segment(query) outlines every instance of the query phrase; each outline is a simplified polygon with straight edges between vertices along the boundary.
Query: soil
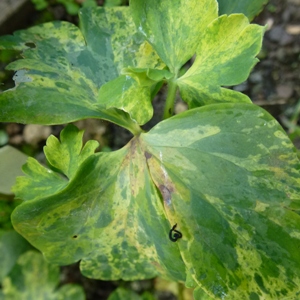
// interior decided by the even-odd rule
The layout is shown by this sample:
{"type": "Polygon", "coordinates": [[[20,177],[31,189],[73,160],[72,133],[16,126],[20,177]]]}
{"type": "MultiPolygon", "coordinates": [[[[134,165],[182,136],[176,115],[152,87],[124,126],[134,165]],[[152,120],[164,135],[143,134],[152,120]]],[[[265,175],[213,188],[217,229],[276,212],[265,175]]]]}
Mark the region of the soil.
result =
{"type": "MultiPolygon", "coordinates": [[[[286,119],[290,118],[300,98],[300,9],[300,0],[271,0],[261,13],[253,22],[262,25],[267,25],[267,29],[263,43],[263,48],[259,56],[260,61],[254,68],[248,80],[233,88],[250,96],[254,103],[261,106],[271,113],[285,128],[289,133],[292,129],[286,126],[286,119]]],[[[4,145],[6,142],[21,149],[30,155],[34,156],[43,161],[42,147],[45,143],[46,137],[51,133],[58,136],[63,126],[44,126],[42,130],[32,125],[10,124],[0,124],[7,134],[7,140],[3,145],[0,138],[0,146],[4,145]],[[32,135],[35,130],[37,134],[32,135]]],[[[87,279],[80,274],[78,264],[62,268],[62,283],[68,283],[72,282],[82,284],[87,292],[87,300],[106,299],[113,290],[121,284],[130,286],[140,293],[146,290],[152,291],[154,287],[154,281],[140,281],[136,283],[109,282],[87,279]]],[[[85,139],[97,139],[103,147],[114,149],[120,148],[130,140],[131,135],[128,131],[102,121],[94,120],[90,121],[82,121],[75,123],[86,130],[85,139]]],[[[161,113],[165,96],[164,88],[154,100],[154,108],[157,113],[147,127],[151,127],[161,119],[161,113]]],[[[76,22],[78,18],[67,16],[63,6],[51,7],[51,12],[56,18],[76,22]]],[[[48,19],[49,15],[43,16],[36,12],[29,18],[32,25],[42,18],[48,19]]],[[[159,299],[177,299],[170,293],[159,293],[159,299]]],[[[179,100],[175,107],[177,111],[185,109],[185,105],[179,100]]],[[[294,141],[296,146],[300,149],[300,138],[294,141]]]]}

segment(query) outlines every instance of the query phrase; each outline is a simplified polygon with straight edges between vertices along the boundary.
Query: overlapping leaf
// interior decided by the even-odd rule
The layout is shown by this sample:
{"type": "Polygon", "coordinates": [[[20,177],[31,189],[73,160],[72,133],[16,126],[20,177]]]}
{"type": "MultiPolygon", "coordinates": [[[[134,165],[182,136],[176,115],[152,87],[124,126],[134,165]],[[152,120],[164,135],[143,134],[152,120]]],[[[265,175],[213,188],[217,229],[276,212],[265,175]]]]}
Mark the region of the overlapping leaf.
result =
{"type": "Polygon", "coordinates": [[[5,277],[2,283],[3,293],[6,300],[25,299],[38,299],[61,300],[84,300],[85,296],[82,287],[76,285],[70,284],[65,285],[58,289],[57,288],[60,278],[58,266],[51,265],[46,262],[41,254],[35,251],[28,251],[21,255],[9,276],[5,277]]]}
{"type": "Polygon", "coordinates": [[[48,161],[55,171],[49,169],[41,165],[34,159],[30,157],[24,166],[22,167],[23,171],[27,176],[18,178],[13,189],[17,198],[24,200],[33,200],[52,195],[65,188],[68,182],[62,175],[66,176],[69,179],[73,178],[78,168],[86,158],[93,154],[99,143],[95,141],[89,141],[83,146],[82,141],[83,131],[79,131],[76,126],[69,124],[61,133],[61,138],[62,142],[60,143],[57,138],[51,135],[47,140],[47,146],[44,147],[45,154],[48,161]],[[55,172],[57,170],[59,174],[55,172]]]}
{"type": "Polygon", "coordinates": [[[237,13],[242,13],[248,17],[250,21],[257,15],[260,13],[264,5],[268,3],[268,0],[242,0],[244,1],[236,0],[230,0],[232,1],[224,0],[218,0],[219,6],[219,15],[237,13]]]}
{"type": "Polygon", "coordinates": [[[257,62],[256,56],[260,50],[262,42],[263,27],[256,25],[250,25],[248,19],[243,15],[220,16],[217,20],[217,4],[216,0],[194,1],[176,1],[171,4],[167,1],[131,0],[130,4],[135,22],[139,30],[148,40],[168,67],[174,78],[165,78],[169,80],[175,80],[178,85],[183,99],[188,103],[190,108],[218,102],[242,102],[249,103],[250,99],[241,93],[223,88],[225,86],[237,85],[247,78],[252,68],[257,62]],[[177,80],[179,69],[196,53],[196,61],[185,75],[177,80]]]}
{"type": "Polygon", "coordinates": [[[13,49],[23,51],[24,58],[9,65],[9,69],[18,70],[14,77],[17,87],[0,94],[0,120],[5,121],[13,121],[25,123],[53,124],[64,123],[88,117],[107,119],[128,129],[136,135],[141,131],[137,124],[144,124],[151,119],[153,112],[151,99],[163,81],[176,80],[180,67],[197,52],[197,57],[193,66],[184,76],[177,80],[184,100],[188,102],[191,108],[214,102],[250,102],[249,98],[240,93],[222,88],[222,86],[238,84],[245,80],[256,61],[255,57],[260,49],[263,29],[256,25],[250,25],[242,15],[224,16],[213,22],[217,17],[217,0],[193,1],[187,0],[170,3],[166,1],[131,0],[131,13],[128,8],[98,9],[83,9],[80,14],[82,32],[75,26],[65,22],[53,22],[34,27],[28,30],[18,32],[14,35],[0,39],[0,47],[4,49],[13,49]],[[164,70],[164,63],[168,66],[169,70],[164,70]],[[132,14],[136,27],[131,20],[132,14]]]}
{"type": "MultiPolygon", "coordinates": [[[[0,99],[0,119],[25,123],[54,124],[70,122],[78,119],[91,117],[106,119],[134,131],[135,123],[143,124],[152,117],[152,108],[149,93],[142,97],[136,93],[138,107],[143,105],[145,110],[127,109],[128,101],[112,103],[98,96],[99,88],[106,83],[118,77],[123,67],[136,67],[159,68],[163,66],[152,48],[136,30],[130,16],[129,9],[124,7],[107,9],[100,8],[94,9],[85,9],[80,12],[82,32],[75,26],[66,22],[54,22],[36,26],[27,30],[18,32],[13,36],[8,36],[0,38],[0,49],[13,49],[23,51],[24,58],[9,65],[7,69],[19,70],[15,75],[16,87],[1,94],[0,99]]],[[[140,87],[135,81],[127,89],[135,90],[140,87]]],[[[122,96],[117,94],[116,98],[122,96]]]]}
{"type": "MultiPolygon", "coordinates": [[[[124,148],[115,152],[92,155],[84,161],[66,188],[54,195],[25,202],[16,209],[12,217],[15,228],[45,254],[48,260],[60,264],[68,264],[81,259],[81,269],[86,276],[105,279],[122,279],[148,278],[158,274],[179,281],[186,281],[189,286],[197,285],[196,296],[203,291],[212,297],[233,299],[258,298],[295,297],[299,289],[300,267],[299,204],[300,183],[299,164],[293,146],[282,129],[274,119],[263,110],[251,104],[216,104],[194,109],[160,123],[149,132],[136,137],[124,148]],[[183,236],[175,244],[169,240],[169,230],[175,223],[183,236]]],[[[24,187],[23,194],[29,191],[24,187]]]]}
{"type": "Polygon", "coordinates": [[[182,77],[177,80],[182,98],[188,103],[191,108],[201,106],[207,104],[221,102],[251,102],[248,97],[238,92],[223,88],[221,86],[229,86],[238,84],[246,80],[252,68],[258,61],[255,57],[260,50],[264,28],[257,25],[250,25],[248,19],[240,14],[225,16],[220,17],[209,25],[198,44],[196,60],[192,66],[182,77]]]}
{"type": "MultiPolygon", "coordinates": [[[[35,186],[35,178],[18,178],[16,190],[17,194],[28,198],[32,196],[32,190],[41,195],[33,200],[25,202],[14,213],[14,226],[32,242],[34,246],[43,251],[47,259],[54,263],[61,264],[67,264],[75,262],[81,259],[81,271],[88,277],[110,280],[122,278],[127,280],[153,277],[160,274],[174,280],[185,281],[185,269],[177,247],[168,238],[170,225],[165,217],[160,198],[148,172],[144,154],[141,150],[138,142],[135,138],[127,147],[112,153],[101,153],[92,155],[83,162],[76,175],[62,191],[60,184],[56,185],[57,190],[51,195],[40,194],[35,186]],[[21,183],[31,181],[30,187],[21,183]]],[[[72,127],[67,127],[60,145],[70,144],[72,140],[72,127]]],[[[77,156],[79,144],[76,148],[69,148],[69,155],[77,156]]],[[[65,160],[66,166],[70,160],[65,160]]]]}
{"type": "Polygon", "coordinates": [[[130,0],[130,6],[132,11],[132,15],[139,31],[144,35],[163,61],[169,68],[172,73],[176,75],[181,67],[195,54],[198,43],[207,25],[217,17],[217,2],[214,0],[187,0],[168,2],[170,1],[150,0],[130,0]]]}
{"type": "Polygon", "coordinates": [[[84,131],[80,131],[73,125],[68,125],[61,133],[61,144],[55,136],[51,135],[47,140],[47,145],[43,148],[48,161],[54,168],[60,170],[64,174],[70,179],[73,178],[78,168],[87,157],[91,156],[99,145],[97,141],[90,140],[83,146],[82,139],[84,131]]]}
{"type": "Polygon", "coordinates": [[[299,291],[300,261],[300,218],[299,214],[300,188],[299,162],[296,156],[291,142],[275,120],[264,111],[252,105],[245,104],[225,105],[208,105],[200,109],[195,109],[159,124],[156,128],[142,138],[149,152],[148,165],[154,182],[160,189],[163,196],[168,219],[177,222],[184,236],[178,245],[187,267],[200,287],[212,297],[235,299],[258,299],[262,297],[267,299],[295,297],[299,291]],[[297,207],[296,211],[291,208],[297,207]]]}

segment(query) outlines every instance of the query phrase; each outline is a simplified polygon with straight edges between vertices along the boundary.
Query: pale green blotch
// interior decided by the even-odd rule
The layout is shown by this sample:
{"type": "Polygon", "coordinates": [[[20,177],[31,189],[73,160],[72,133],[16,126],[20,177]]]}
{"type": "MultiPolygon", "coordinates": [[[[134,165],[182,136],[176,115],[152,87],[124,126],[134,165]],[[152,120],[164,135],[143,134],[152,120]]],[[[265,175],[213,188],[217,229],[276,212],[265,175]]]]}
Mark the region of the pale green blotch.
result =
{"type": "MultiPolygon", "coordinates": [[[[170,128],[164,132],[164,140],[162,141],[160,146],[163,146],[165,142],[166,144],[170,142],[170,141],[174,141],[172,147],[179,147],[183,145],[188,146],[192,145],[195,141],[198,141],[217,134],[220,133],[221,129],[217,126],[205,125],[200,125],[195,127],[193,131],[193,135],[187,134],[186,135],[188,128],[184,129],[184,128],[180,129],[170,128]],[[184,139],[180,140],[176,139],[177,140],[174,140],[174,136],[184,136],[184,139]]],[[[160,140],[158,139],[162,136],[160,134],[156,135],[154,132],[149,138],[153,141],[153,144],[155,144],[155,140],[160,140]]],[[[158,128],[162,123],[157,125],[157,129],[158,128]]]]}

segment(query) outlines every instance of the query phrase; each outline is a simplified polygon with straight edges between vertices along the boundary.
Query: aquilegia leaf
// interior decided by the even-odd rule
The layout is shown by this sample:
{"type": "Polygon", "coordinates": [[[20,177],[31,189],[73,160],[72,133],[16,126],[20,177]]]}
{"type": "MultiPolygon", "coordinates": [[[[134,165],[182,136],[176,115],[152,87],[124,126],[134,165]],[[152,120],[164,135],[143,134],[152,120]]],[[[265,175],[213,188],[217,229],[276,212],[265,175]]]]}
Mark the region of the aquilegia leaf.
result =
{"type": "Polygon", "coordinates": [[[249,98],[241,93],[221,87],[224,86],[230,86],[238,84],[246,80],[252,68],[258,61],[256,57],[261,47],[264,28],[258,25],[250,24],[248,20],[244,15],[237,14],[228,16],[221,16],[207,27],[199,43],[196,54],[196,59],[192,66],[182,77],[177,80],[182,98],[188,103],[191,108],[213,103],[222,102],[252,102],[249,98]]]}
{"type": "Polygon", "coordinates": [[[52,22],[36,26],[26,30],[16,32],[14,36],[5,36],[0,38],[0,49],[13,49],[21,51],[24,58],[11,63],[7,68],[11,70],[18,70],[14,77],[16,87],[0,94],[0,120],[25,123],[56,124],[65,123],[84,118],[100,118],[108,120],[129,129],[134,132],[136,124],[143,124],[151,118],[153,113],[149,88],[143,88],[148,91],[142,98],[138,92],[140,85],[134,80],[130,86],[123,87],[131,91],[131,98],[137,107],[144,106],[143,111],[134,107],[127,100],[122,102],[122,91],[113,96],[118,100],[114,102],[99,95],[100,87],[119,76],[123,68],[131,67],[148,68],[160,68],[164,67],[153,49],[136,30],[135,26],[131,19],[129,8],[85,8],[80,13],[82,31],[72,24],[65,22],[52,22]],[[135,96],[139,101],[134,101],[135,96]],[[130,110],[127,105],[131,105],[130,110]]]}
{"type": "MultiPolygon", "coordinates": [[[[75,175],[64,189],[52,195],[42,196],[33,201],[26,201],[16,208],[12,216],[14,227],[53,263],[66,264],[81,260],[81,270],[86,276],[110,280],[122,278],[128,280],[152,277],[158,275],[178,281],[185,281],[190,286],[196,286],[195,297],[203,291],[212,297],[235,299],[244,299],[248,296],[270,298],[294,297],[299,292],[300,264],[300,214],[300,183],[299,162],[292,144],[281,127],[267,112],[251,104],[228,104],[224,103],[195,108],[160,123],[148,132],[135,137],[123,148],[115,152],[91,154],[79,167],[75,175]],[[180,234],[180,238],[172,239],[170,235],[175,228],[180,234]]],[[[20,186],[21,193],[25,195],[28,191],[27,187],[20,186]]]]}

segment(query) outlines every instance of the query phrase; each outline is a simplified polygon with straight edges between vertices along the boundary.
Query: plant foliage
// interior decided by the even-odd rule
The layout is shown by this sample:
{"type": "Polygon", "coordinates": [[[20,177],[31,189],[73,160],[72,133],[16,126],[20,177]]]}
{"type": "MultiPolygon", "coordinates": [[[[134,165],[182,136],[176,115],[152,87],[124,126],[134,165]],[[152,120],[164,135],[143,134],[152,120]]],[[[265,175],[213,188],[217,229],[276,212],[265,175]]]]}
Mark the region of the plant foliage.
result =
{"type": "Polygon", "coordinates": [[[82,287],[72,284],[67,284],[57,289],[59,282],[59,267],[50,264],[46,262],[41,254],[35,251],[27,251],[19,257],[14,267],[10,273],[2,282],[2,292],[6,300],[25,299],[34,299],[57,300],[84,300],[85,296],[82,287]]]}
{"type": "Polygon", "coordinates": [[[297,296],[299,292],[300,264],[299,206],[300,180],[300,166],[293,145],[279,124],[264,110],[252,104],[248,97],[224,86],[238,84],[245,80],[257,60],[256,56],[260,49],[264,28],[250,23],[242,13],[218,17],[218,6],[216,0],[185,0],[179,1],[131,0],[129,8],[108,8],[84,9],[80,11],[81,30],[67,22],[51,22],[0,39],[1,48],[20,50],[24,58],[10,64],[9,69],[17,70],[15,77],[16,87],[0,94],[0,120],[48,124],[66,123],[89,117],[108,120],[130,130],[134,135],[131,141],[120,150],[108,153],[94,153],[98,143],[91,141],[82,145],[82,133],[74,125],[68,125],[62,132],[59,140],[52,136],[48,138],[45,154],[49,163],[48,169],[30,157],[23,168],[26,176],[18,178],[14,191],[24,202],[16,208],[12,216],[14,227],[53,263],[68,264],[81,260],[81,272],[88,277],[109,280],[133,280],[159,276],[176,281],[185,282],[186,286],[195,288],[195,299],[211,298],[246,299],[271,299],[297,296]],[[166,119],[146,133],[139,127],[149,121],[153,115],[152,98],[164,82],[169,88],[164,115],[166,119]],[[171,118],[177,88],[191,109],[171,118]],[[196,58],[190,69],[182,76],[180,70],[196,53],[196,58]],[[175,224],[182,237],[173,242],[169,237],[175,224]]]}

